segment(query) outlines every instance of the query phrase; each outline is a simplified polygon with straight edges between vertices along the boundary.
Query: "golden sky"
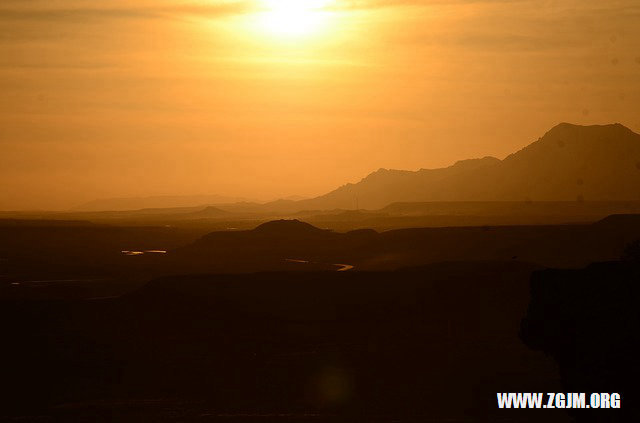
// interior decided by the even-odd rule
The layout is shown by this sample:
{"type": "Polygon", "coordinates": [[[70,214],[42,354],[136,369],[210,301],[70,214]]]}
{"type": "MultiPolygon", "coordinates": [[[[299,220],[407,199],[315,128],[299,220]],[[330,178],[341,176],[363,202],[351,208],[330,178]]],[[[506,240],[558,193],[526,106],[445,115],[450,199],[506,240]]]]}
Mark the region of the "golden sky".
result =
{"type": "Polygon", "coordinates": [[[460,159],[493,155],[501,158],[535,140],[560,121],[584,124],[619,122],[638,132],[640,128],[640,3],[636,0],[352,0],[258,0],[254,1],[124,0],[2,0],[0,10],[0,209],[65,208],[96,198],[146,195],[217,194],[267,199],[295,194],[313,196],[358,179],[379,168],[414,169],[447,166],[460,159]]]}

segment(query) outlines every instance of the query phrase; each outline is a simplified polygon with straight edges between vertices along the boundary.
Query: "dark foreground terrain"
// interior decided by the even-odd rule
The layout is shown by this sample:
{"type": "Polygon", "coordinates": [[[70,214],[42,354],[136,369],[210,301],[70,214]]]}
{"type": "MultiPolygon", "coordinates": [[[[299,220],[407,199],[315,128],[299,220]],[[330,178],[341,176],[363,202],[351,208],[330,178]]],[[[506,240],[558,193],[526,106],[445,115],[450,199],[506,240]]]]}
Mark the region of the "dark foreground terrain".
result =
{"type": "Polygon", "coordinates": [[[516,263],[480,262],[440,264],[392,272],[356,272],[272,273],[241,275],[208,275],[161,278],[119,298],[96,300],[2,301],[1,318],[4,341],[0,360],[4,363],[2,409],[6,419],[19,421],[350,421],[539,421],[542,412],[546,421],[569,421],[570,415],[582,421],[637,421],[637,394],[638,278],[640,267],[632,262],[614,262],[571,271],[535,271],[534,266],[516,263]],[[495,392],[622,392],[623,410],[583,410],[577,413],[563,410],[497,410],[495,392]],[[534,270],[533,285],[528,280],[534,270]]]}
{"type": "Polygon", "coordinates": [[[3,278],[0,291],[2,389],[0,418],[10,421],[153,422],[278,422],[569,421],[638,421],[637,381],[639,246],[629,247],[640,235],[638,216],[626,215],[581,225],[404,229],[386,232],[362,231],[335,233],[296,221],[275,221],[247,231],[215,232],[207,235],[169,228],[115,228],[85,224],[5,226],[2,230],[3,278]],[[495,392],[621,392],[622,410],[498,410],[495,392]]]}
{"type": "MultiPolygon", "coordinates": [[[[10,363],[2,381],[10,389],[2,408],[19,415],[27,414],[91,421],[136,421],[140,418],[170,421],[269,421],[268,416],[290,416],[277,420],[322,421],[341,419],[345,421],[460,421],[501,419],[506,415],[496,409],[495,391],[561,390],[554,361],[527,348],[518,338],[520,320],[527,308],[529,265],[514,263],[451,263],[393,272],[350,272],[280,273],[170,277],[156,280],[120,298],[97,300],[36,301],[8,301],[1,305],[4,339],[2,363],[10,363]]],[[[535,413],[512,411],[508,417],[535,418],[535,413]]],[[[549,416],[553,420],[567,417],[561,410],[549,416]]]]}

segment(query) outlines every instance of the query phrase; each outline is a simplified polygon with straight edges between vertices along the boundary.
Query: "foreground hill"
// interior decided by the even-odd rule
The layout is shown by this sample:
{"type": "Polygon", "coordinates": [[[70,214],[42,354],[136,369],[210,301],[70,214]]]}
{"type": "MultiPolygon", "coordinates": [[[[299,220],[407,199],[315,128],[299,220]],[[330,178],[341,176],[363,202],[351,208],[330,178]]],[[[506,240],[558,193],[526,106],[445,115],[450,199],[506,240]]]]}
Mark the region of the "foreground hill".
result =
{"type": "Polygon", "coordinates": [[[291,208],[304,209],[364,208],[369,209],[382,208],[393,202],[440,201],[519,201],[636,200],[640,197],[640,135],[619,124],[596,126],[580,126],[564,123],[553,128],[537,141],[502,160],[491,157],[461,161],[447,168],[410,171],[380,169],[355,184],[347,184],[323,196],[287,205],[291,208]]]}

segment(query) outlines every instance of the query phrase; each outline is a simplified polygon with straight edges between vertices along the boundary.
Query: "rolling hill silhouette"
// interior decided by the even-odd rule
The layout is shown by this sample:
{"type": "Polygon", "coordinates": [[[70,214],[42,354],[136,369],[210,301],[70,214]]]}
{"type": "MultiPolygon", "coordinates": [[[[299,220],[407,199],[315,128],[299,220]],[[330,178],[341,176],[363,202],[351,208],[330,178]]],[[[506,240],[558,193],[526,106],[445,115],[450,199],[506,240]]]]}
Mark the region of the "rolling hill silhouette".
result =
{"type": "Polygon", "coordinates": [[[327,232],[308,223],[300,221],[296,219],[289,220],[287,219],[281,219],[264,223],[255,228],[252,232],[262,234],[278,236],[294,236],[303,235],[307,236],[309,235],[313,236],[314,235],[324,234],[327,232]]]}
{"type": "Polygon", "coordinates": [[[616,215],[591,224],[562,225],[453,227],[400,229],[378,232],[370,229],[356,230],[342,233],[321,229],[297,220],[280,220],[265,223],[251,230],[225,231],[212,232],[189,244],[169,252],[158,265],[167,274],[222,272],[227,273],[284,270],[335,270],[336,263],[346,263],[358,270],[384,270],[442,262],[465,261],[518,261],[556,267],[580,267],[595,261],[613,260],[621,256],[625,247],[640,237],[640,215],[616,215]]]}
{"type": "Polygon", "coordinates": [[[566,201],[597,200],[640,200],[640,136],[621,124],[583,126],[561,123],[553,128],[537,141],[502,160],[491,157],[460,161],[447,168],[411,171],[380,169],[355,184],[347,184],[329,193],[316,198],[287,204],[288,208],[307,209],[319,209],[352,208],[378,209],[395,202],[454,201],[566,201]]]}

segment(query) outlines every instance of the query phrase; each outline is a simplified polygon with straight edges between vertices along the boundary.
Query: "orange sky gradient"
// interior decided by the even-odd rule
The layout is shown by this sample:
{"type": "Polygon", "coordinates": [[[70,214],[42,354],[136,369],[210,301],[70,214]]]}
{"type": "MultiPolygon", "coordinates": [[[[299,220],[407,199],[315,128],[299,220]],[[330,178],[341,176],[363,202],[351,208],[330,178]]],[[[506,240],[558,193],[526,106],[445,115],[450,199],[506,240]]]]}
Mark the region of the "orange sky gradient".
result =
{"type": "Polygon", "coordinates": [[[618,122],[640,132],[640,3],[635,0],[556,0],[312,1],[306,10],[290,14],[275,1],[155,1],[2,0],[0,12],[0,209],[65,209],[96,198],[159,195],[220,194],[267,200],[294,194],[314,196],[359,179],[379,168],[415,169],[447,166],[460,159],[492,155],[501,158],[535,140],[557,123],[598,124],[618,122]]]}

